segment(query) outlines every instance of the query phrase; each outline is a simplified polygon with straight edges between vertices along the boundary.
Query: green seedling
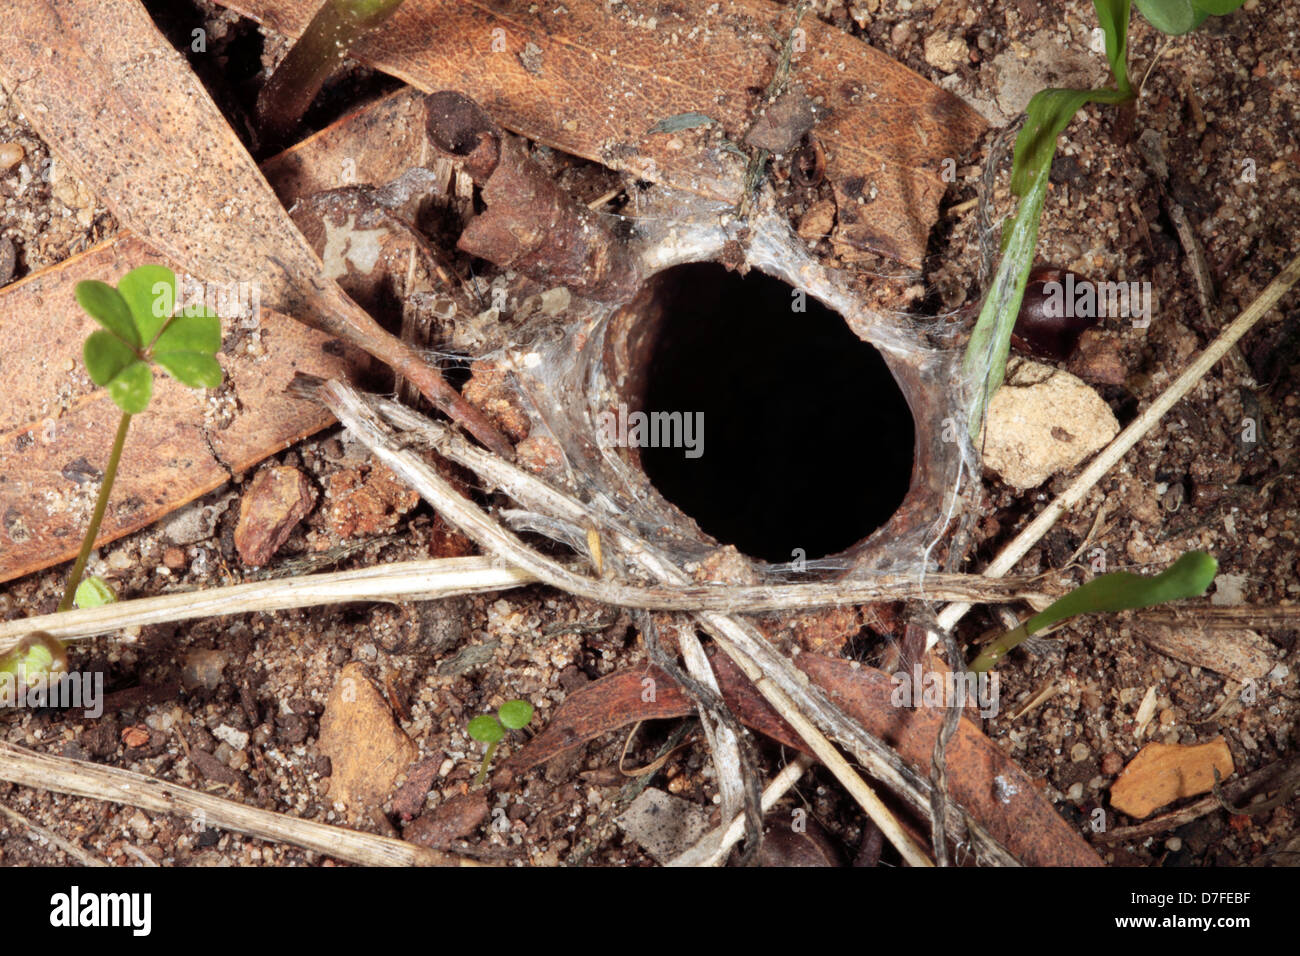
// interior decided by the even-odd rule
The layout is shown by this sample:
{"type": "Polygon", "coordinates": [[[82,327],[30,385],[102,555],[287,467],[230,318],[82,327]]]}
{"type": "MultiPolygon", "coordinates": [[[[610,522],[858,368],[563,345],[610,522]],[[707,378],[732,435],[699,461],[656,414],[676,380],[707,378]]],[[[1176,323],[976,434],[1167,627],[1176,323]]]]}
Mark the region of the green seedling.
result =
{"type": "Polygon", "coordinates": [[[1192,551],[1183,555],[1161,574],[1150,577],[1124,572],[1104,574],[1080,586],[990,644],[972,664],[970,670],[978,673],[988,670],[1010,650],[1035,633],[1076,615],[1103,612],[1113,612],[1148,607],[1153,605],[1203,595],[1217,573],[1217,561],[1208,553],[1192,551]]]}
{"type": "Polygon", "coordinates": [[[257,111],[262,135],[269,143],[282,144],[294,130],[324,84],[338,68],[354,45],[395,13],[404,0],[325,0],[299,39],[274,72],[257,98],[257,111]]]}
{"type": "Polygon", "coordinates": [[[110,588],[98,579],[81,580],[98,535],[118,470],[132,416],[146,410],[152,396],[153,364],[161,367],[177,381],[194,388],[214,388],[221,384],[222,370],[214,356],[221,346],[220,318],[204,307],[189,305],[177,315],[175,306],[178,301],[176,275],[161,265],[144,265],[124,275],[115,288],[101,281],[79,281],[74,291],[78,303],[104,328],[92,332],[83,345],[83,356],[89,376],[96,385],[104,386],[122,414],[87,532],[66,586],[59,611],[71,610],[74,600],[83,608],[114,599],[110,588]]]}
{"type": "Polygon", "coordinates": [[[534,712],[532,705],[525,701],[516,699],[504,703],[499,709],[497,715],[486,714],[477,716],[469,721],[467,731],[470,737],[487,745],[482,763],[473,783],[474,788],[480,787],[486,778],[490,764],[499,743],[503,738],[507,729],[514,730],[521,729],[530,723],[534,712]]]}
{"type": "Polygon", "coordinates": [[[116,602],[117,598],[115,593],[109,584],[103,579],[94,575],[90,575],[83,578],[76,588],[74,600],[75,607],[83,609],[97,607],[116,602]]]}
{"type": "MultiPolygon", "coordinates": [[[[972,403],[969,430],[972,439],[977,438],[990,397],[1002,383],[1013,330],[1031,270],[1048,179],[1058,137],[1070,123],[1079,109],[1087,103],[1128,104],[1137,98],[1127,72],[1127,31],[1131,10],[1130,0],[1094,0],[1094,7],[1104,34],[1107,57],[1115,82],[1115,89],[1047,89],[1036,93],[1026,108],[1026,121],[1015,143],[1010,189],[1020,199],[1014,218],[1005,227],[1002,239],[1003,256],[970,337],[962,365],[968,381],[981,383],[981,390],[972,403]]],[[[1197,27],[1208,15],[1230,13],[1246,0],[1137,0],[1140,12],[1158,29],[1175,35],[1197,27]]]]}
{"type": "Polygon", "coordinates": [[[1136,0],[1136,5],[1146,20],[1160,31],[1170,35],[1181,35],[1197,28],[1209,15],[1225,15],[1233,12],[1243,5],[1246,0],[1136,0]]]}
{"type": "MultiPolygon", "coordinates": [[[[62,643],[44,631],[35,631],[24,636],[18,644],[0,656],[0,676],[8,679],[0,679],[0,691],[7,693],[7,686],[21,691],[42,682],[48,683],[68,670],[66,651],[62,643]]],[[[0,693],[0,703],[4,695],[0,693]]]]}

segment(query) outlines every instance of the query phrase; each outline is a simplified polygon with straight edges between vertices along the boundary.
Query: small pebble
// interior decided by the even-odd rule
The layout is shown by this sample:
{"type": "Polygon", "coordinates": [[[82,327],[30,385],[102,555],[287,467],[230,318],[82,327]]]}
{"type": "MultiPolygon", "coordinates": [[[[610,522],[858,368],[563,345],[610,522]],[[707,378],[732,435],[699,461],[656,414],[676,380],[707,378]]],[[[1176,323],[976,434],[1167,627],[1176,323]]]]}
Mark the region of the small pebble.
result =
{"type": "Polygon", "coordinates": [[[1183,845],[1182,839],[1178,837],[1172,837],[1166,841],[1165,846],[1171,852],[1177,852],[1181,850],[1183,845]]]}
{"type": "Polygon", "coordinates": [[[133,559],[131,554],[124,550],[118,550],[109,554],[107,558],[106,563],[109,569],[115,571],[124,571],[130,569],[133,563],[133,559]]]}
{"type": "Polygon", "coordinates": [[[249,739],[248,732],[238,730],[226,724],[222,724],[212,731],[213,736],[226,743],[235,750],[242,750],[247,746],[249,739]]]}
{"type": "Polygon", "coordinates": [[[127,819],[127,825],[140,840],[147,841],[152,840],[156,833],[156,829],[145,814],[138,810],[127,819]]]}
{"type": "Polygon", "coordinates": [[[20,144],[13,142],[0,143],[0,172],[6,172],[21,162],[25,155],[25,151],[20,144]]]}
{"type": "Polygon", "coordinates": [[[1105,754],[1101,760],[1101,767],[1102,773],[1108,776],[1113,776],[1119,773],[1123,767],[1123,759],[1119,754],[1112,751],[1105,754]]]}
{"type": "Polygon", "coordinates": [[[227,658],[224,652],[212,649],[193,649],[184,656],[181,671],[182,684],[189,690],[200,688],[214,690],[220,683],[227,658]]]}
{"type": "Polygon", "coordinates": [[[1074,745],[1071,749],[1070,754],[1072,761],[1077,763],[1086,760],[1090,755],[1090,749],[1086,744],[1079,742],[1074,745]]]}

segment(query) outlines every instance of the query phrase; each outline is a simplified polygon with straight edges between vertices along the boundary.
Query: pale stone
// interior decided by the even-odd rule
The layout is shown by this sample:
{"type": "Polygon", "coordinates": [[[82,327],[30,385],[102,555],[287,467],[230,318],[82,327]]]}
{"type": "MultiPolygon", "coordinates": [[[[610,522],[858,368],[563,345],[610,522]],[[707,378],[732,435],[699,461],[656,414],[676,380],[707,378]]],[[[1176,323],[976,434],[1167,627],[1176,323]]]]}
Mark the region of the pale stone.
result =
{"type": "Polygon", "coordinates": [[[983,446],[985,467],[1019,491],[1036,487],[1055,474],[1069,471],[1110,442],[1120,430],[1114,414],[1098,394],[1078,378],[1066,372],[1014,357],[1008,364],[1006,380],[991,399],[983,446]]]}
{"type": "Polygon", "coordinates": [[[931,34],[925,38],[923,54],[925,61],[930,65],[947,73],[955,72],[963,63],[969,62],[968,48],[963,40],[940,34],[931,34]]]}

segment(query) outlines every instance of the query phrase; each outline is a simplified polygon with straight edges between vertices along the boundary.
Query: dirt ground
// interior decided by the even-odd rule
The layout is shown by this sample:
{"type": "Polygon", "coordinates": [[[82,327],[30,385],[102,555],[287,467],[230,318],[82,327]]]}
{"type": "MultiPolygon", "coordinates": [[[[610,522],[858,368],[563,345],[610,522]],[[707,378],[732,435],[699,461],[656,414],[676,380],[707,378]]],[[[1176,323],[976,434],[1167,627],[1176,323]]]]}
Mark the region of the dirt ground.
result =
{"type": "MultiPolygon", "coordinates": [[[[345,663],[362,663],[435,773],[424,807],[431,810],[464,792],[482,751],[464,732],[468,718],[515,696],[534,703],[541,727],[569,693],[591,680],[645,661],[645,650],[628,615],[539,586],[433,604],[352,605],[144,628],[132,644],[97,640],[77,647],[79,669],[104,669],[111,707],[99,721],[49,711],[0,715],[0,734],[17,745],[141,772],[306,819],[345,823],[329,792],[330,767],[317,746],[325,703],[345,663]]],[[[1210,551],[1221,566],[1216,605],[1289,606],[1300,596],[1300,416],[1300,306],[1270,317],[1241,343],[1239,361],[1221,363],[1020,564],[1027,573],[1062,567],[1087,539],[1078,579],[1099,548],[1109,570],[1161,568],[1189,548],[1210,551]],[[1256,441],[1243,440],[1247,418],[1257,422],[1256,441]]],[[[1142,617],[1085,618],[1001,665],[1004,707],[984,729],[1083,833],[1121,769],[1146,742],[1193,743],[1225,737],[1239,774],[1293,758],[1297,695],[1296,628],[1255,627],[1275,648],[1277,666],[1260,682],[1254,703],[1241,703],[1241,685],[1214,671],[1163,655],[1145,643],[1142,617]],[[1139,739],[1137,711],[1153,687],[1155,708],[1139,739]]],[[[1130,73],[1145,82],[1135,128],[1163,134],[1174,196],[1196,225],[1226,318],[1235,317],[1292,256],[1300,211],[1300,141],[1293,121],[1300,103],[1300,11],[1285,3],[1249,1],[1245,10],[1171,43],[1134,15],[1130,73]]],[[[1098,278],[1151,281],[1157,301],[1149,329],[1107,318],[1067,367],[1094,386],[1124,426],[1210,338],[1187,263],[1150,170],[1136,148],[1116,142],[1117,111],[1089,106],[1061,138],[1037,258],[1098,278]]],[[[320,501],[266,570],[245,570],[232,543],[242,486],[226,487],[153,527],[103,548],[92,565],[125,597],[443,554],[458,546],[425,504],[412,504],[386,483],[360,447],[335,428],[266,462],[295,466],[321,491],[320,501]],[[359,487],[380,517],[353,521],[346,503],[359,487]]],[[[996,126],[1010,121],[1037,87],[1104,84],[1104,59],[1088,49],[1095,17],[1088,3],[864,0],[813,4],[813,11],[965,99],[996,126]]],[[[719,794],[704,746],[679,749],[649,781],[624,778],[617,770],[625,736],[612,734],[532,772],[493,799],[511,824],[467,833],[468,844],[537,864],[647,865],[652,859],[613,822],[645,783],[712,809],[719,794]]],[[[0,784],[0,801],[113,865],[320,865],[331,861],[316,854],[129,808],[0,784]]],[[[25,158],[0,176],[0,270],[7,240],[16,252],[8,282],[65,259],[116,231],[114,222],[5,101],[0,103],[0,143],[19,143],[25,158]]],[[[1218,813],[1131,845],[1093,844],[1110,864],[1147,866],[1247,865],[1288,860],[1278,853],[1300,833],[1292,805],[1256,817],[1218,813]]],[[[935,314],[976,299],[979,247],[972,210],[941,219],[922,277],[867,278],[885,265],[868,258],[848,263],[886,304],[935,314]]],[[[976,570],[1072,477],[1063,474],[1021,493],[990,477],[968,567],[976,570]]],[[[863,839],[863,817],[828,775],[815,771],[786,799],[821,823],[848,861],[863,839]]],[[[251,72],[258,28],[202,5],[172,20],[205,23],[216,49],[251,72]]],[[[54,610],[66,569],[60,568],[0,587],[0,616],[11,619],[54,610]]],[[[64,852],[0,821],[0,864],[66,864],[64,852]]],[[[319,124],[391,83],[359,72],[311,116],[319,124]]],[[[865,627],[844,636],[844,655],[877,660],[891,640],[865,627]]],[[[959,207],[976,196],[983,154],[960,169],[943,207],[959,207]]],[[[625,759],[628,766],[648,765],[673,727],[643,728],[625,759]]],[[[996,620],[979,610],[959,627],[967,651],[996,620]]],[[[237,113],[252,89],[242,78],[216,96],[237,113]]],[[[778,771],[790,755],[760,742],[764,777],[778,771]]],[[[399,820],[388,812],[353,825],[390,836],[399,820]]]]}

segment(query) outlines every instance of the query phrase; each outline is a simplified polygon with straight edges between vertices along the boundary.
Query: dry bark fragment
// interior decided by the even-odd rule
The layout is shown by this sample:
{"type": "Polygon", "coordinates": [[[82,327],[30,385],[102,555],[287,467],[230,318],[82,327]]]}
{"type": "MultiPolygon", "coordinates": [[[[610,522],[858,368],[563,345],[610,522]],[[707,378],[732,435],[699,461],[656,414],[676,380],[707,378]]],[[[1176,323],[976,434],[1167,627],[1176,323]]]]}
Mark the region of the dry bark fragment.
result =
{"type": "Polygon", "coordinates": [[[1139,820],[1161,807],[1175,800],[1208,792],[1213,789],[1216,768],[1220,778],[1228,778],[1235,770],[1232,756],[1225,740],[1221,737],[1200,745],[1171,745],[1152,743],[1143,748],[1124,770],[1111,788],[1111,806],[1139,820]]]}
{"type": "Polygon", "coordinates": [[[1207,631],[1192,619],[1177,626],[1141,623],[1135,630],[1136,636],[1149,646],[1161,653],[1189,664],[1207,668],[1239,682],[1262,679],[1277,663],[1278,654],[1276,645],[1255,631],[1245,628],[1218,628],[1207,631]]]}
{"type": "Polygon", "coordinates": [[[444,849],[450,847],[455,840],[463,838],[474,832],[489,816],[488,790],[480,790],[456,795],[423,814],[403,829],[402,839],[434,849],[444,849]]]}
{"type": "Polygon", "coordinates": [[[429,140],[449,158],[459,159],[481,189],[487,210],[469,222],[458,241],[459,249],[507,268],[516,269],[543,282],[563,285],[590,298],[620,300],[630,297],[640,282],[624,243],[614,234],[611,221],[583,205],[559,187],[551,174],[531,159],[523,140],[503,132],[478,104],[458,93],[445,91],[429,96],[427,106],[429,140]]]}
{"type": "Polygon", "coordinates": [[[239,519],[234,538],[235,546],[245,564],[254,567],[265,565],[287,539],[302,518],[309,514],[317,499],[317,492],[306,476],[295,468],[281,466],[261,469],[242,496],[239,519]]]}
{"type": "Polygon", "coordinates": [[[365,811],[377,806],[391,792],[397,776],[408,767],[418,754],[418,748],[396,723],[391,712],[359,663],[345,665],[327,702],[320,724],[319,750],[331,760],[330,800],[345,804],[351,821],[363,817],[365,811]]]}

